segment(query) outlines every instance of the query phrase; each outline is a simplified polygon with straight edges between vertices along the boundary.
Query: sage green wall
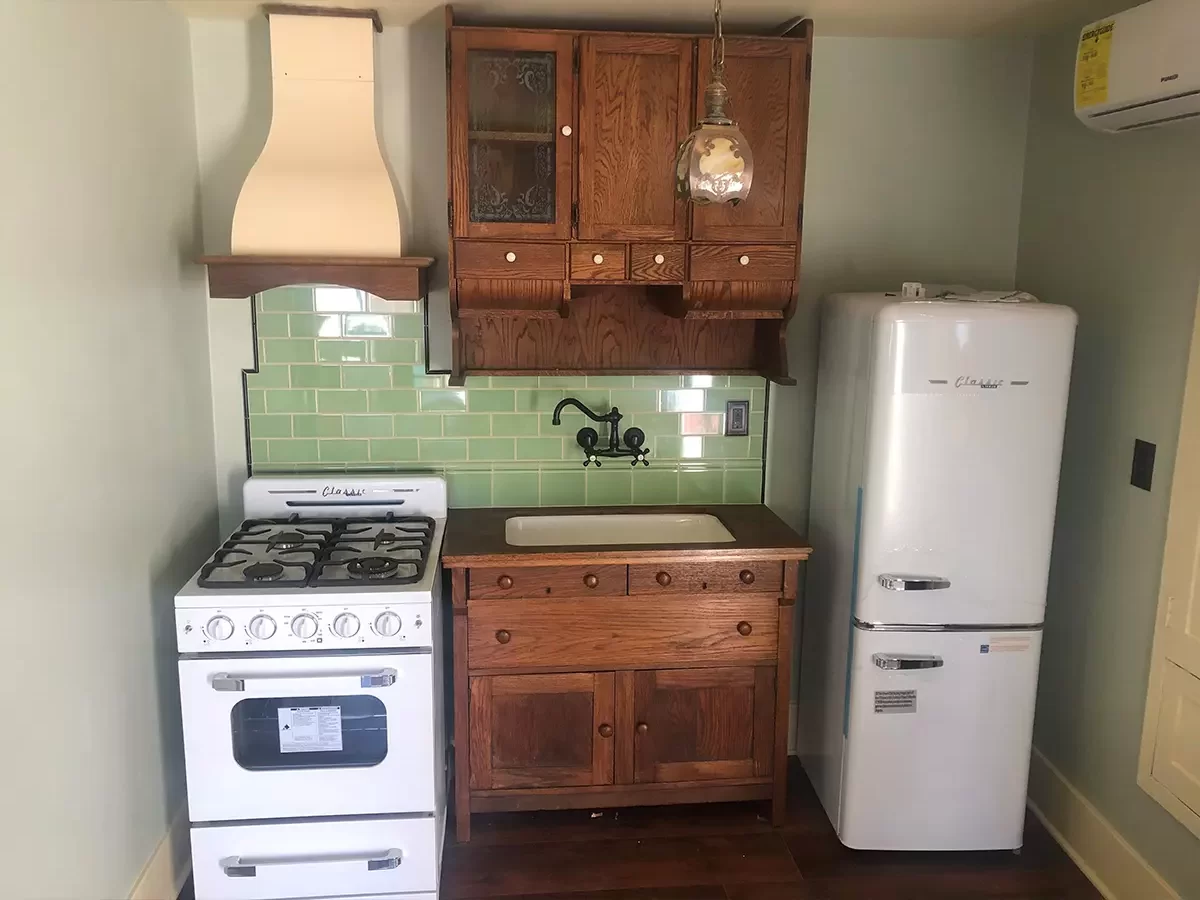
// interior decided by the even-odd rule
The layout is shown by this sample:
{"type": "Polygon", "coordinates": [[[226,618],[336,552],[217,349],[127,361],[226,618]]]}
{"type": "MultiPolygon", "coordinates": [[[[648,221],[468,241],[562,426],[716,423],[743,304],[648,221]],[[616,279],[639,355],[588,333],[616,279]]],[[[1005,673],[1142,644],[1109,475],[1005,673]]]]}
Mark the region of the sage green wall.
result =
{"type": "Polygon", "coordinates": [[[765,383],[760,377],[697,375],[691,376],[469,377],[464,388],[450,388],[447,376],[427,374],[422,360],[424,319],[417,304],[387,302],[348,288],[278,288],[255,298],[259,369],[246,377],[253,472],[329,470],[438,473],[447,476],[452,507],[726,503],[757,503],[761,497],[765,383]],[[592,424],[606,441],[608,432],[570,408],[555,427],[551,413],[558,401],[570,395],[599,413],[616,405],[625,416],[620,428],[639,427],[646,433],[650,465],[632,467],[628,459],[612,459],[585,470],[575,433],[592,424]],[[723,436],[726,400],[750,401],[750,436],[723,436]]]}
{"type": "Polygon", "coordinates": [[[1018,286],[1046,300],[1075,307],[1079,319],[1049,591],[1034,744],[1184,898],[1200,898],[1200,843],[1135,783],[1169,497],[1190,338],[1200,276],[1200,126],[1184,125],[1117,136],[1093,133],[1076,121],[1072,109],[1072,75],[1078,27],[1037,42],[1019,248],[1018,286]],[[1135,437],[1158,444],[1153,490],[1148,493],[1129,486],[1131,454],[1135,437]]]}

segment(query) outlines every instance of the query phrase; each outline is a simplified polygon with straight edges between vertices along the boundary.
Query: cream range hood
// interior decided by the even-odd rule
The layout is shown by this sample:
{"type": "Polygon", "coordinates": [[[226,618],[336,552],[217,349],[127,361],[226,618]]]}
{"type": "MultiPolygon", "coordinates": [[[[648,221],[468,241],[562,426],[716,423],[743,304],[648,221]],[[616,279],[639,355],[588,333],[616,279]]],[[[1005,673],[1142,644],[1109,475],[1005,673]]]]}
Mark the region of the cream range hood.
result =
{"type": "Polygon", "coordinates": [[[211,296],[240,297],[285,284],[334,283],[364,289],[388,299],[418,299],[426,294],[425,270],[434,260],[424,257],[403,257],[399,204],[376,131],[374,31],[382,29],[374,11],[265,6],[269,23],[272,81],[272,114],[268,137],[239,194],[232,221],[230,257],[207,257],[211,296]]]}

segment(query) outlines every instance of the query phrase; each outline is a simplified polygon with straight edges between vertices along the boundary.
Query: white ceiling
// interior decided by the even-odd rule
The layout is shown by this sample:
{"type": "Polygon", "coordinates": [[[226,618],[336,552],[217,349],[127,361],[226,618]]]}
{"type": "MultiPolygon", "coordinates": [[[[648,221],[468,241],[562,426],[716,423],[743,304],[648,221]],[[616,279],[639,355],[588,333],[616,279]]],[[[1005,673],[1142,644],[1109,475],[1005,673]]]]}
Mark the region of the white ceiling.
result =
{"type": "MultiPolygon", "coordinates": [[[[729,32],[769,33],[780,24],[801,15],[814,18],[817,35],[869,36],[952,37],[1034,33],[1138,4],[1139,0],[1123,3],[1112,0],[723,0],[723,15],[729,32]]],[[[523,0],[470,0],[454,4],[456,19],[468,23],[661,30],[702,31],[710,26],[712,10],[710,0],[523,0]]],[[[385,25],[406,25],[426,17],[441,17],[442,4],[434,0],[298,0],[306,5],[379,9],[385,25]]],[[[167,0],[190,16],[205,18],[247,18],[259,14],[260,0],[167,0]]]]}

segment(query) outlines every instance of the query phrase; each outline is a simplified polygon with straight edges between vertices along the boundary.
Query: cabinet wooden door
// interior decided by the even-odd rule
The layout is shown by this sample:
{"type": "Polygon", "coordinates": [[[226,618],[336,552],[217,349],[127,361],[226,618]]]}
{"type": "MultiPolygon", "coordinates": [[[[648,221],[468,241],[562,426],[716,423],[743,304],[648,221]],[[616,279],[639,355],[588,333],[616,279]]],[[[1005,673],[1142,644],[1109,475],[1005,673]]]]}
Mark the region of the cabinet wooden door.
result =
{"type": "Polygon", "coordinates": [[[581,38],[578,238],[592,240],[682,240],[686,238],[686,206],[674,196],[674,171],[677,148],[691,128],[692,102],[693,40],[667,37],[606,35],[581,38]]]}
{"type": "Polygon", "coordinates": [[[529,237],[566,239],[570,237],[574,147],[574,39],[570,34],[474,29],[452,31],[450,107],[453,230],[456,237],[493,238],[529,237]]]}
{"type": "Polygon", "coordinates": [[[760,777],[771,775],[775,700],[775,667],[764,666],[658,670],[633,672],[633,763],[635,783],[669,782],[760,777]]]}
{"type": "MultiPolygon", "coordinates": [[[[808,101],[807,59],[809,50],[807,42],[742,39],[726,39],[725,82],[730,92],[729,111],[746,137],[752,152],[754,171],[749,197],[736,207],[729,204],[693,206],[692,239],[719,242],[789,242],[798,241],[804,180],[808,101]]],[[[699,45],[700,83],[697,94],[697,116],[703,115],[703,90],[712,49],[712,39],[701,39],[699,45]]]]}
{"type": "Polygon", "coordinates": [[[614,673],[599,673],[492,676],[471,677],[469,681],[470,787],[475,790],[580,786],[613,784],[614,756],[614,673]]]}

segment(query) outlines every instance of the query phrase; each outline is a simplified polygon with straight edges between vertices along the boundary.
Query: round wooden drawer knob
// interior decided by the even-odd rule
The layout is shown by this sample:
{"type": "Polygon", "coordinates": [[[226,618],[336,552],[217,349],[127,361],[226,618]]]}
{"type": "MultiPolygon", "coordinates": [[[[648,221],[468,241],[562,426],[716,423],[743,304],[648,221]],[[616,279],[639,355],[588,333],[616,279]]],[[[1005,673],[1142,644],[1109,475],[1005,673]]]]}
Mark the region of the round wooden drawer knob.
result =
{"type": "Polygon", "coordinates": [[[656,582],[661,586],[665,587],[670,585],[672,581],[670,574],[664,571],[659,571],[656,576],[656,582]]]}
{"type": "Polygon", "coordinates": [[[749,636],[752,632],[752,624],[746,621],[742,621],[738,623],[737,628],[738,633],[743,636],[749,636]]]}
{"type": "Polygon", "coordinates": [[[502,629],[495,633],[496,640],[501,644],[505,644],[509,643],[511,639],[511,635],[509,631],[502,629]]]}
{"type": "Polygon", "coordinates": [[[582,579],[586,587],[594,589],[598,586],[599,581],[598,577],[594,574],[589,573],[582,579]]]}
{"type": "Polygon", "coordinates": [[[739,580],[746,585],[750,585],[754,583],[755,579],[754,573],[750,570],[742,570],[739,575],[739,580]]]}
{"type": "Polygon", "coordinates": [[[611,725],[607,724],[603,724],[599,726],[598,731],[599,735],[603,738],[610,738],[613,733],[613,729],[611,725]]]}
{"type": "Polygon", "coordinates": [[[644,735],[648,733],[648,724],[644,722],[636,724],[636,732],[640,735],[644,735]]]}
{"type": "Polygon", "coordinates": [[[604,263],[604,257],[601,253],[597,253],[592,256],[593,263],[598,265],[604,263]]]}
{"type": "Polygon", "coordinates": [[[516,261],[517,257],[516,252],[510,251],[505,254],[505,260],[511,263],[516,261]]]}
{"type": "Polygon", "coordinates": [[[739,261],[740,265],[745,266],[749,264],[750,260],[749,255],[743,255],[739,257],[739,261]]]}
{"type": "Polygon", "coordinates": [[[653,259],[656,264],[660,265],[665,262],[665,256],[662,254],[656,254],[653,259]]]}
{"type": "Polygon", "coordinates": [[[512,578],[507,575],[503,575],[498,578],[497,583],[500,588],[504,590],[508,590],[512,588],[514,583],[512,578]]]}
{"type": "Polygon", "coordinates": [[[571,125],[565,125],[561,127],[561,132],[563,136],[570,136],[573,132],[571,125]]]}

